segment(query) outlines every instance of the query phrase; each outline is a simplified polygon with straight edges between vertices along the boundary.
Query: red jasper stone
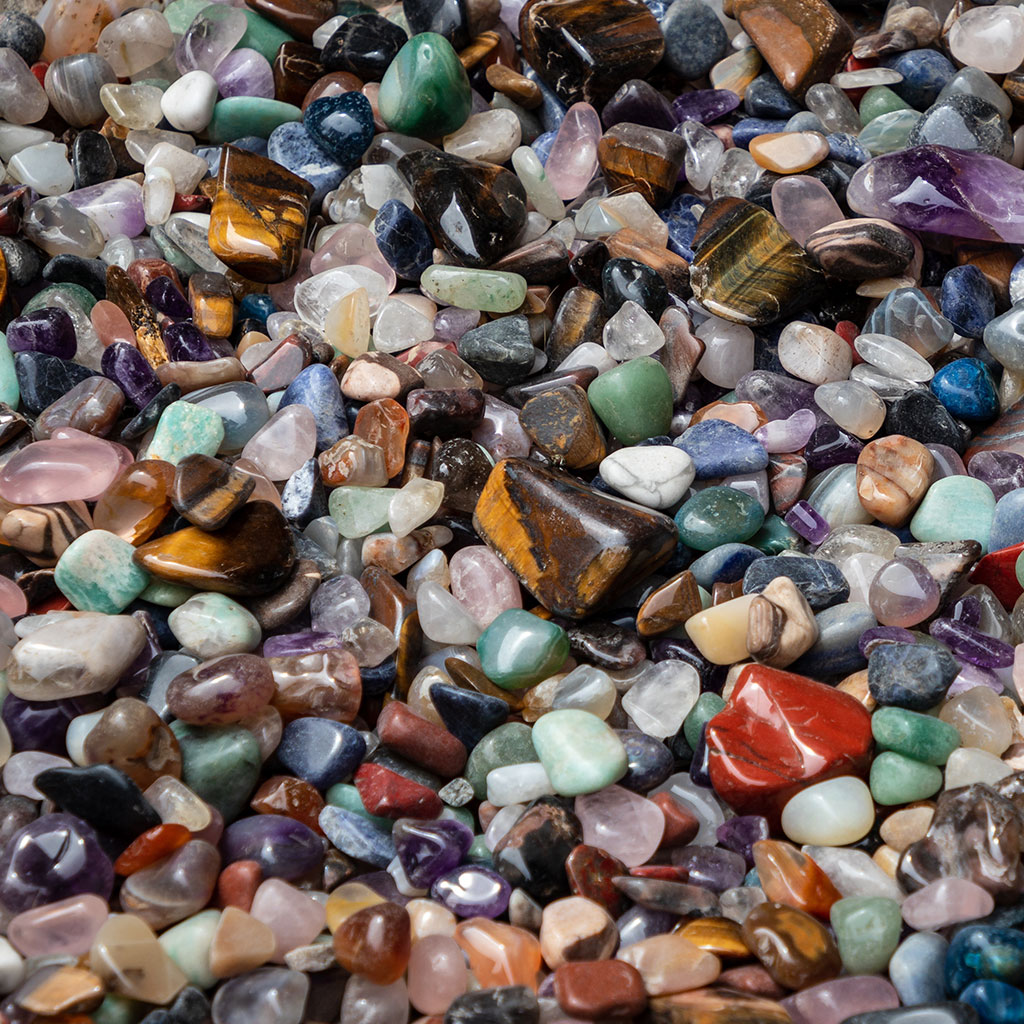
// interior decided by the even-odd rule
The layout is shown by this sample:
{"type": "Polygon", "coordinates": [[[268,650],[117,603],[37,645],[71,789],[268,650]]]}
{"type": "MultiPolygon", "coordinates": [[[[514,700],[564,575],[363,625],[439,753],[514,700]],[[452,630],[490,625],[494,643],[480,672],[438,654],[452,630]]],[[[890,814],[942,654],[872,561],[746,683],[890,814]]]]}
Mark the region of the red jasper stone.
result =
{"type": "Polygon", "coordinates": [[[968,578],[970,583],[988,586],[1007,609],[1012,609],[1016,601],[1024,591],[1016,575],[1016,563],[1024,548],[1024,542],[1010,547],[991,552],[980,559],[971,570],[968,578]]]}
{"type": "Polygon", "coordinates": [[[216,904],[221,907],[233,906],[248,912],[251,908],[256,890],[263,880],[261,867],[257,862],[249,860],[240,860],[232,863],[223,869],[218,878],[216,892],[216,904]]]}
{"type": "Polygon", "coordinates": [[[660,846],[662,849],[688,845],[696,836],[700,829],[700,822],[692,812],[668,792],[661,792],[649,798],[662,810],[665,820],[665,828],[660,846]]]}
{"type": "Polygon", "coordinates": [[[463,743],[447,730],[419,716],[402,701],[392,701],[382,710],[377,720],[377,729],[381,742],[406,759],[444,778],[451,778],[459,774],[466,762],[467,752],[463,743]]]}
{"type": "Polygon", "coordinates": [[[613,878],[627,874],[627,868],[621,861],[599,848],[581,843],[573,849],[565,863],[566,876],[573,894],[584,897],[603,906],[612,917],[618,917],[629,908],[629,900],[613,885],[613,878]]]}
{"type": "Polygon", "coordinates": [[[395,819],[406,817],[431,819],[437,817],[443,809],[442,801],[434,791],[381,765],[363,763],[354,775],[354,782],[364,806],[368,814],[395,819]]]}
{"type": "Polygon", "coordinates": [[[794,793],[809,784],[840,775],[867,773],[872,739],[869,712],[852,696],[800,675],[760,665],[749,665],[742,670],[726,707],[711,719],[706,728],[710,778],[715,792],[739,814],[763,814],[777,827],[783,806],[794,793]]]}

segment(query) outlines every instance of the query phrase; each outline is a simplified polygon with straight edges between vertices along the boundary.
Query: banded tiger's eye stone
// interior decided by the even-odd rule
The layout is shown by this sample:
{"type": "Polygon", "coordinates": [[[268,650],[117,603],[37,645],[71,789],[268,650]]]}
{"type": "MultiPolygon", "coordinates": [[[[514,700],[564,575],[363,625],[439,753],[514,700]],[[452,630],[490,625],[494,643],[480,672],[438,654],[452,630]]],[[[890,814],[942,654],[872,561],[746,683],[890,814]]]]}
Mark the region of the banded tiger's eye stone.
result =
{"type": "Polygon", "coordinates": [[[46,505],[32,505],[14,509],[7,513],[0,525],[0,532],[7,544],[26,555],[35,564],[46,567],[54,565],[65,549],[76,539],[89,531],[92,527],[87,507],[84,502],[75,501],[46,505]]]}
{"type": "Polygon", "coordinates": [[[663,206],[671,197],[676,186],[686,151],[686,144],[679,134],[624,121],[609,129],[598,143],[598,157],[600,166],[610,190],[639,192],[649,204],[656,208],[663,206]]]}
{"type": "Polygon", "coordinates": [[[585,391],[577,385],[566,385],[538,395],[528,400],[520,413],[520,421],[527,434],[534,443],[553,463],[574,469],[592,468],[605,457],[607,451],[604,439],[585,391]]]}
{"type": "Polygon", "coordinates": [[[189,303],[193,311],[193,323],[204,334],[210,338],[226,338],[231,334],[234,320],[234,303],[230,285],[224,275],[212,272],[199,272],[189,277],[188,288],[189,303]]]}
{"type": "Polygon", "coordinates": [[[257,596],[275,589],[287,580],[295,559],[295,546],[288,526],[280,511],[267,501],[253,501],[242,507],[218,533],[209,533],[192,526],[150,541],[138,548],[135,554],[136,562],[158,579],[234,596],[257,596]]]}
{"type": "Polygon", "coordinates": [[[511,458],[500,461],[492,471],[479,499],[473,521],[478,533],[542,605],[554,613],[581,619],[660,566],[675,550],[678,535],[673,521],[662,515],[614,500],[566,475],[523,459],[511,458]]]}
{"type": "Polygon", "coordinates": [[[748,948],[754,953],[778,984],[790,989],[800,989],[832,979],[840,973],[842,963],[835,942],[826,926],[801,910],[778,903],[764,903],[754,908],[746,918],[742,927],[742,937],[748,948]]]}
{"type": "Polygon", "coordinates": [[[194,525],[207,530],[216,530],[226,523],[234,511],[244,505],[256,487],[255,478],[239,472],[220,460],[206,455],[195,454],[184,457],[177,465],[171,495],[171,503],[176,511],[194,525]]]}
{"type": "Polygon", "coordinates": [[[532,0],[521,9],[519,20],[520,36],[526,61],[567,105],[583,100],[598,106],[607,102],[622,84],[631,79],[643,79],[659,62],[664,54],[665,42],[658,22],[642,0],[532,0]]]}
{"type": "Polygon", "coordinates": [[[654,999],[649,1002],[651,1020],[660,1024],[694,1024],[708,1022],[718,1024],[791,1024],[792,1017],[776,1000],[725,988],[703,988],[654,999]]]}
{"type": "Polygon", "coordinates": [[[106,277],[106,297],[123,311],[135,335],[137,346],[151,366],[155,368],[168,362],[169,356],[162,337],[155,311],[145,299],[138,285],[119,265],[107,266],[106,277]]]}
{"type": "Polygon", "coordinates": [[[297,271],[314,186],[267,158],[227,145],[222,148],[217,184],[218,188],[211,212],[208,239],[211,250],[229,267],[248,279],[265,283],[277,283],[290,277],[297,271]]]}
{"type": "Polygon", "coordinates": [[[804,308],[824,286],[824,277],[819,267],[767,211],[743,199],[728,197],[714,200],[706,209],[693,240],[694,258],[690,268],[690,279],[694,295],[708,311],[729,321],[754,326],[769,324],[800,308],[804,308]]]}
{"type": "Polygon", "coordinates": [[[171,509],[170,492],[175,477],[175,467],[162,459],[140,460],[126,467],[97,502],[92,516],[96,529],[107,530],[134,545],[142,543],[152,535],[171,509]]]}
{"type": "Polygon", "coordinates": [[[703,609],[697,583],[691,571],[684,571],[664,583],[651,593],[640,607],[637,617],[637,632],[642,637],[655,636],[680,626],[688,619],[703,609]]]}

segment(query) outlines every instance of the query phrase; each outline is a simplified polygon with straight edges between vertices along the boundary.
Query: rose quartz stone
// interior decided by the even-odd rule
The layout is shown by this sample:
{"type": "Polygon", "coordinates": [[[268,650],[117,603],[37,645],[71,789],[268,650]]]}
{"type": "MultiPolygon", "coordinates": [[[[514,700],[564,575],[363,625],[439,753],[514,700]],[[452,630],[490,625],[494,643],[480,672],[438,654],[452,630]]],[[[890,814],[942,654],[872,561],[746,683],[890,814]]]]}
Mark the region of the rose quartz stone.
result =
{"type": "Polygon", "coordinates": [[[485,628],[503,611],[522,608],[521,590],[517,579],[489,548],[481,545],[463,548],[452,556],[449,566],[452,593],[471,613],[480,626],[485,628]]]}
{"type": "Polygon", "coordinates": [[[987,916],[994,910],[994,900],[989,892],[969,880],[953,877],[945,877],[937,880],[907,897],[902,907],[903,917],[908,925],[918,931],[937,930],[955,923],[974,920],[987,916]]]}
{"type": "Polygon", "coordinates": [[[412,948],[408,966],[407,980],[409,1001],[418,1012],[428,1015],[443,1015],[452,1001],[465,992],[468,986],[468,973],[462,951],[452,937],[444,935],[429,935],[414,943],[412,948]]]}
{"type": "Polygon", "coordinates": [[[251,461],[272,481],[285,481],[314,455],[316,442],[316,423],[314,415],[307,406],[296,404],[281,409],[247,442],[242,452],[242,458],[251,461]]]}
{"type": "Polygon", "coordinates": [[[851,1016],[872,1011],[897,1008],[901,1004],[896,990],[886,979],[874,976],[855,976],[840,978],[805,989],[781,1001],[781,1005],[788,1011],[794,1024],[839,1024],[851,1016]]]}
{"type": "Polygon", "coordinates": [[[121,461],[113,445],[81,433],[81,438],[68,439],[56,438],[30,443],[13,455],[0,470],[0,498],[15,504],[47,504],[63,501],[96,499],[109,487],[121,469],[121,461]]]}
{"type": "Polygon", "coordinates": [[[592,105],[581,101],[569,107],[553,143],[544,170],[560,199],[571,200],[579,196],[596,172],[598,164],[597,146],[603,131],[599,115],[592,105]]]}
{"type": "Polygon", "coordinates": [[[333,268],[355,265],[361,265],[373,270],[385,279],[389,293],[395,289],[397,279],[395,272],[383,258],[373,234],[364,224],[346,223],[331,235],[327,242],[315,251],[310,262],[310,272],[314,275],[333,268]]]}
{"type": "Polygon", "coordinates": [[[28,607],[26,595],[14,581],[6,577],[0,577],[0,610],[12,619],[26,614],[28,607]]]}
{"type": "Polygon", "coordinates": [[[602,849],[631,867],[646,863],[658,848],[664,835],[665,817],[661,809],[651,801],[620,786],[610,785],[597,792],[576,797],[574,810],[583,827],[583,843],[602,849]]]}
{"type": "Polygon", "coordinates": [[[268,925],[274,933],[277,944],[273,959],[277,963],[283,963],[285,954],[291,950],[311,943],[326,925],[326,913],[322,904],[295,887],[279,879],[273,878],[263,882],[256,891],[250,911],[253,917],[268,925]]]}
{"type": "Polygon", "coordinates": [[[84,894],[34,908],[13,918],[7,927],[7,938],[24,957],[59,955],[77,956],[88,952],[98,931],[109,915],[107,903],[95,894],[84,894]]]}

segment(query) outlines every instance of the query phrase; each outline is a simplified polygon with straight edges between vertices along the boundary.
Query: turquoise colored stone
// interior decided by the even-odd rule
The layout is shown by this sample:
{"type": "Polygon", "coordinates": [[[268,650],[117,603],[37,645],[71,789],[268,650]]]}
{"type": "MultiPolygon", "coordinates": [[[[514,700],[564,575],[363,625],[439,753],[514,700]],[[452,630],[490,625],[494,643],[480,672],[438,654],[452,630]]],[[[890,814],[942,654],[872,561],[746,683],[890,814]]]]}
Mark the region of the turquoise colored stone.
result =
{"type": "Polygon", "coordinates": [[[684,738],[692,750],[696,749],[703,727],[711,718],[726,706],[726,701],[719,695],[711,692],[707,692],[700,695],[696,703],[685,719],[683,725],[684,738]]]}
{"type": "Polygon", "coordinates": [[[926,764],[938,766],[945,764],[949,756],[960,744],[959,732],[952,725],[933,716],[894,706],[876,708],[872,716],[871,725],[874,739],[879,748],[892,751],[926,764]]]}
{"type": "Polygon", "coordinates": [[[254,650],[260,643],[261,631],[258,621],[245,607],[225,594],[213,592],[196,593],[170,613],[168,620],[169,627],[184,648],[211,657],[254,650]]]}
{"type": "Polygon", "coordinates": [[[381,82],[378,102],[381,118],[394,131],[431,140],[453,132],[464,124],[472,110],[472,94],[466,71],[452,45],[442,36],[430,31],[413,36],[405,43],[385,73],[381,82]]]}
{"type": "Polygon", "coordinates": [[[385,831],[390,832],[394,825],[394,820],[369,814],[366,810],[361,798],[355,785],[348,783],[338,783],[329,787],[325,792],[324,797],[327,804],[339,807],[359,815],[385,831]]]}
{"type": "Polygon", "coordinates": [[[259,51],[272,65],[282,44],[295,41],[292,36],[261,15],[245,7],[240,7],[248,22],[247,30],[235,49],[247,48],[259,51]]]}
{"type": "Polygon", "coordinates": [[[617,781],[626,773],[628,764],[626,751],[619,737],[603,720],[588,712],[574,709],[550,711],[533,725],[533,744],[554,788],[560,796],[573,796],[596,792],[617,781]]]}
{"type": "Polygon", "coordinates": [[[393,489],[355,486],[342,486],[331,491],[328,503],[328,510],[335,522],[342,537],[353,539],[360,539],[388,525],[390,505],[395,493],[393,489]]]}
{"type": "Polygon", "coordinates": [[[184,457],[193,454],[215,455],[224,439],[224,425],[221,416],[210,409],[184,401],[177,401],[168,406],[161,415],[148,449],[146,457],[150,459],[161,459],[175,465],[184,457]]]}
{"type": "Polygon", "coordinates": [[[121,996],[109,994],[104,997],[99,1007],[91,1012],[90,1017],[94,1024],[134,1024],[139,1018],[139,1003],[121,996]]]}
{"type": "Polygon", "coordinates": [[[463,775],[473,788],[477,799],[483,800],[486,796],[486,775],[495,768],[516,764],[537,762],[537,753],[534,747],[531,727],[521,722],[511,722],[500,726],[485,735],[474,747],[464,768],[463,775]]]}
{"type": "Polygon", "coordinates": [[[210,949],[221,914],[219,910],[209,909],[194,915],[169,928],[160,935],[158,940],[166,953],[173,960],[186,976],[190,984],[202,989],[211,988],[218,979],[210,971],[210,949]]]}
{"type": "Polygon", "coordinates": [[[983,979],[972,983],[960,995],[960,1001],[976,1009],[981,1024],[1020,1024],[1024,1019],[1024,993],[1017,987],[995,979],[983,979]]]}
{"type": "Polygon", "coordinates": [[[701,551],[708,551],[723,544],[747,541],[760,529],[764,520],[764,511],[757,499],[743,492],[727,486],[712,486],[698,492],[681,507],[675,517],[681,543],[701,551]]]}
{"type": "Polygon", "coordinates": [[[141,600],[164,607],[177,607],[198,593],[194,588],[171,583],[151,577],[145,588],[139,596],[141,600]]]}
{"type": "Polygon", "coordinates": [[[931,484],[910,523],[910,532],[916,540],[924,542],[975,539],[981,544],[983,553],[989,551],[989,541],[996,500],[990,487],[984,481],[968,476],[948,476],[931,484]]]}
{"type": "Polygon", "coordinates": [[[667,434],[671,423],[673,408],[672,386],[665,368],[656,359],[646,356],[627,361],[601,375],[588,388],[588,398],[595,412],[610,432],[625,445],[634,445],[649,437],[667,434]]]}
{"type": "Polygon", "coordinates": [[[559,670],[569,653],[569,641],[565,630],[556,624],[520,609],[511,609],[499,614],[480,636],[477,646],[483,672],[497,686],[506,690],[518,690],[537,684],[559,670]]]}
{"type": "Polygon", "coordinates": [[[211,142],[218,145],[245,136],[268,138],[275,128],[283,124],[301,120],[302,113],[299,107],[280,101],[261,97],[237,96],[222,99],[216,103],[208,129],[208,134],[211,142]]]}
{"type": "Polygon", "coordinates": [[[801,542],[801,538],[783,519],[773,514],[766,517],[762,526],[749,540],[749,544],[768,555],[776,555],[789,550],[799,550],[801,542]]]}
{"type": "Polygon", "coordinates": [[[13,355],[6,344],[6,335],[0,331],[0,402],[7,404],[12,408],[17,408],[20,398],[20,391],[14,367],[13,355]]]}
{"type": "Polygon", "coordinates": [[[131,544],[111,533],[101,530],[91,530],[72,542],[61,555],[55,569],[54,582],[77,610],[117,615],[144,591],[150,579],[149,574],[133,561],[134,548],[131,544]]]}
{"type": "Polygon", "coordinates": [[[228,822],[239,816],[246,808],[250,797],[258,781],[262,762],[259,746],[253,733],[239,726],[202,727],[189,725],[176,719],[170,726],[179,742],[183,761],[182,777],[185,784],[203,799],[218,809],[228,822]]]}
{"type": "Polygon", "coordinates": [[[877,755],[872,763],[869,778],[869,787],[876,803],[886,806],[901,805],[929,798],[942,789],[943,775],[939,768],[891,751],[886,751],[877,755]]]}
{"type": "Polygon", "coordinates": [[[900,905],[894,900],[882,897],[847,897],[833,904],[830,911],[830,921],[835,932],[840,955],[846,972],[850,974],[871,974],[884,971],[899,942],[902,924],[900,905]]]}

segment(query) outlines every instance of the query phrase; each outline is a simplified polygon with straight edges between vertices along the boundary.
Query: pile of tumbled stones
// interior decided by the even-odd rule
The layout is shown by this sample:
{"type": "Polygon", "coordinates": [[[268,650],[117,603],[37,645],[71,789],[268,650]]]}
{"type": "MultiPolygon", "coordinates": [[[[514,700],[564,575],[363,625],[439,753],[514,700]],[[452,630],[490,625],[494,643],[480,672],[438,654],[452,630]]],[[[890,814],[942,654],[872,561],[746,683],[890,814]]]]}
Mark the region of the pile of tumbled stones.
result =
{"type": "Polygon", "coordinates": [[[37,17],[0,13],[0,1017],[14,1024],[1022,1024],[1024,1011],[1024,16],[1019,6],[902,0],[838,11],[824,0],[97,0],[47,0],[37,17]]]}

